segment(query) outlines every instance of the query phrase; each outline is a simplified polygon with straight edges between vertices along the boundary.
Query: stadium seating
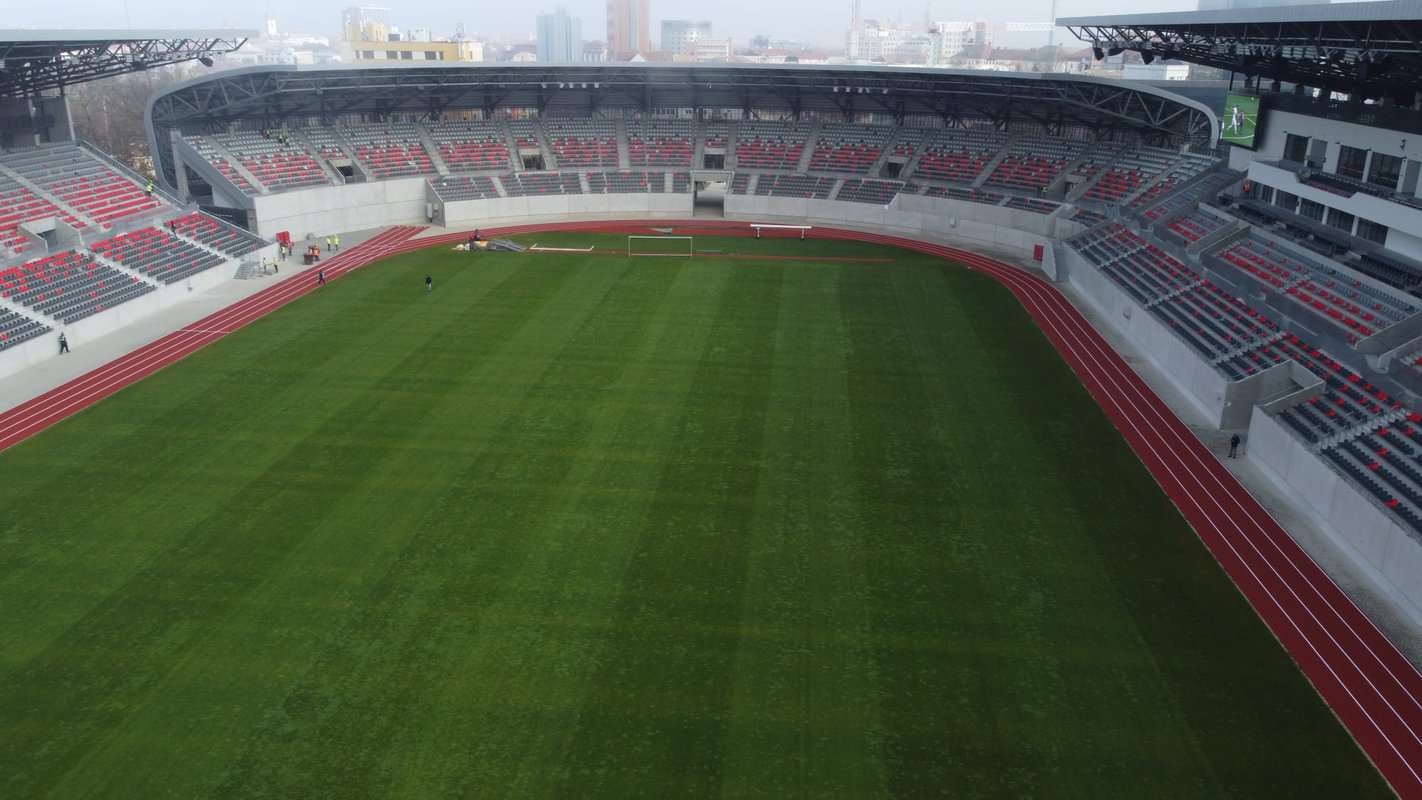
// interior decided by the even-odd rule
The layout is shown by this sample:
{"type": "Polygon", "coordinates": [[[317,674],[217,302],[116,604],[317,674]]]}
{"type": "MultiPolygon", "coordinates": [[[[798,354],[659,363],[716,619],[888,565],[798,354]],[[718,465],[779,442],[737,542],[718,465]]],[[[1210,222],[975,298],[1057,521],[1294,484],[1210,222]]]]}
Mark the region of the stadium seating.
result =
{"type": "Polygon", "coordinates": [[[266,242],[254,235],[202,213],[196,212],[173,220],[168,224],[173,232],[225,254],[230,258],[237,258],[252,252],[264,246],[266,242]]]}
{"type": "Polygon", "coordinates": [[[1014,196],[1005,203],[1005,207],[1041,214],[1051,214],[1059,208],[1060,204],[1055,202],[1034,198],[1014,196]]]}
{"type": "Polygon", "coordinates": [[[549,195],[582,194],[582,187],[579,174],[572,172],[542,172],[540,173],[519,173],[503,176],[501,180],[508,196],[515,197],[549,195]]]}
{"type": "Polygon", "coordinates": [[[1309,261],[1285,251],[1269,240],[1250,237],[1216,254],[1222,261],[1252,276],[1269,288],[1289,297],[1317,318],[1334,324],[1352,341],[1369,336],[1422,310],[1422,303],[1403,300],[1332,267],[1309,261]]]}
{"type": "Polygon", "coordinates": [[[613,124],[610,120],[573,118],[569,119],[548,119],[544,121],[544,128],[550,149],[557,159],[559,168],[604,167],[617,167],[619,163],[617,139],[613,124]]]}
{"type": "Polygon", "coordinates": [[[1178,191],[1155,192],[1154,187],[1129,204],[1130,208],[1143,211],[1144,216],[1150,220],[1157,220],[1211,199],[1225,187],[1242,179],[1243,173],[1229,170],[1219,170],[1216,174],[1187,185],[1178,191]]]}
{"type": "Polygon", "coordinates": [[[90,254],[65,251],[60,253],[0,271],[0,296],[67,324],[83,319],[153,291],[155,287],[137,278],[96,262],[90,254]]]}
{"type": "Polygon", "coordinates": [[[231,184],[239,191],[248,195],[258,195],[261,191],[249,181],[233,166],[231,162],[212,145],[205,137],[195,136],[189,136],[184,139],[231,184]]]}
{"type": "Polygon", "coordinates": [[[498,123],[486,121],[469,122],[443,122],[428,126],[428,132],[446,166],[453,172],[482,171],[490,170],[507,171],[511,164],[506,138],[498,123]]]}
{"type": "Polygon", "coordinates": [[[348,127],[342,131],[354,150],[356,156],[377,179],[435,174],[436,170],[415,126],[411,124],[389,124],[348,127]]]}
{"type": "Polygon", "coordinates": [[[791,197],[799,198],[828,199],[835,183],[835,179],[827,177],[804,175],[786,175],[766,173],[760,176],[754,193],[759,196],[791,197]]]}
{"type": "Polygon", "coordinates": [[[889,150],[890,155],[897,158],[910,159],[916,155],[924,140],[932,131],[920,128],[905,127],[899,128],[893,139],[893,143],[889,150]]]}
{"type": "Polygon", "coordinates": [[[1151,312],[1174,329],[1178,335],[1210,361],[1218,363],[1231,379],[1239,379],[1284,360],[1282,353],[1270,345],[1278,336],[1278,328],[1272,321],[1257,315],[1240,299],[1231,296],[1218,286],[1205,282],[1173,296],[1152,307],[1151,312]]]}
{"type": "Polygon", "coordinates": [[[895,181],[852,179],[845,179],[835,199],[842,201],[855,202],[880,205],[888,205],[903,187],[902,183],[895,181]]]}
{"type": "Polygon", "coordinates": [[[96,255],[165,284],[171,284],[224,263],[227,259],[184,241],[169,231],[148,227],[95,243],[90,249],[96,255]]]}
{"type": "Polygon", "coordinates": [[[529,149],[540,149],[537,122],[532,120],[517,120],[509,122],[509,127],[517,146],[520,150],[529,149]]]}
{"type": "Polygon", "coordinates": [[[1085,148],[1085,143],[1062,140],[1036,138],[1016,141],[1008,148],[1005,155],[986,180],[985,184],[1035,191],[1043,190],[1055,181],[1062,170],[1076,158],[1085,148]]]}
{"type": "Polygon", "coordinates": [[[1198,210],[1171,222],[1166,226],[1168,230],[1178,236],[1187,243],[1193,243],[1228,226],[1229,222],[1223,218],[1198,210]]]}
{"type": "Polygon", "coordinates": [[[749,193],[750,174],[737,172],[733,176],[730,186],[730,193],[737,194],[743,195],[749,193]]]}
{"type": "Polygon", "coordinates": [[[820,131],[811,157],[810,170],[851,173],[865,175],[878,160],[883,151],[884,143],[893,129],[887,127],[862,125],[825,125],[820,131]]]}
{"type": "Polygon", "coordinates": [[[941,180],[959,183],[972,183],[992,159],[1002,143],[1003,136],[995,132],[952,129],[933,131],[922,147],[922,153],[913,174],[915,178],[941,180]]]}
{"type": "Polygon", "coordinates": [[[675,193],[691,193],[691,177],[690,173],[682,172],[676,172],[672,174],[673,187],[672,190],[675,193]]]}
{"type": "Polygon", "coordinates": [[[1195,154],[1186,154],[1176,159],[1168,168],[1161,178],[1129,203],[1129,207],[1138,211],[1143,211],[1174,190],[1214,167],[1217,162],[1211,157],[1195,154]]]}
{"type": "Polygon", "coordinates": [[[321,185],[330,185],[331,181],[321,166],[301,147],[289,141],[282,141],[285,134],[264,136],[256,133],[238,133],[215,136],[215,141],[239,159],[243,166],[257,178],[266,189],[275,191],[321,185]]]}
{"type": "Polygon", "coordinates": [[[655,166],[686,168],[692,166],[695,133],[694,124],[688,120],[628,120],[627,128],[629,163],[632,167],[655,166]]]}
{"type": "Polygon", "coordinates": [[[111,227],[115,221],[162,209],[164,205],[158,197],[148,195],[142,187],[77,146],[62,145],[14,152],[5,155],[0,161],[29,182],[57,196],[68,206],[105,227],[111,227]]]}
{"type": "Polygon", "coordinates": [[[50,326],[19,313],[0,307],[0,351],[15,347],[44,334],[52,330],[50,326]]]}
{"type": "Polygon", "coordinates": [[[922,195],[930,197],[940,197],[978,203],[988,205],[1000,205],[1007,195],[985,190],[951,186],[925,186],[922,195]]]}
{"type": "Polygon", "coordinates": [[[743,169],[752,169],[792,171],[797,168],[804,147],[808,128],[792,123],[746,122],[741,124],[737,134],[736,147],[737,164],[743,169]]]}
{"type": "Polygon", "coordinates": [[[321,157],[329,161],[343,160],[347,158],[346,151],[342,148],[335,130],[330,128],[315,127],[302,129],[296,132],[297,136],[302,136],[316,148],[321,157]]]}
{"type": "MultiPolygon", "coordinates": [[[[85,222],[62,210],[48,200],[31,192],[28,188],[12,180],[4,174],[0,174],[0,246],[17,255],[24,254],[29,248],[26,239],[19,230],[20,224],[52,218],[60,219],[76,228],[86,228],[85,222]]],[[[0,257],[6,252],[0,249],[0,257]]]]}
{"type": "Polygon", "coordinates": [[[708,149],[723,150],[728,147],[729,133],[728,123],[717,121],[706,122],[703,146],[708,149]]]}
{"type": "Polygon", "coordinates": [[[616,172],[590,172],[586,174],[590,192],[595,194],[606,193],[658,193],[665,192],[665,172],[618,171],[616,172]]]}
{"type": "Polygon", "coordinates": [[[1162,151],[1142,148],[1123,153],[1085,193],[1084,198],[1100,202],[1120,202],[1139,190],[1170,166],[1172,156],[1162,151]]]}
{"type": "Polygon", "coordinates": [[[475,176],[462,175],[446,177],[432,181],[432,185],[441,198],[447,201],[455,201],[478,200],[496,198],[500,196],[490,177],[484,176],[475,176]]]}
{"type": "Polygon", "coordinates": [[[1107,218],[1104,214],[1087,208],[1076,208],[1072,214],[1071,219],[1088,227],[1093,226],[1105,221],[1107,218]]]}

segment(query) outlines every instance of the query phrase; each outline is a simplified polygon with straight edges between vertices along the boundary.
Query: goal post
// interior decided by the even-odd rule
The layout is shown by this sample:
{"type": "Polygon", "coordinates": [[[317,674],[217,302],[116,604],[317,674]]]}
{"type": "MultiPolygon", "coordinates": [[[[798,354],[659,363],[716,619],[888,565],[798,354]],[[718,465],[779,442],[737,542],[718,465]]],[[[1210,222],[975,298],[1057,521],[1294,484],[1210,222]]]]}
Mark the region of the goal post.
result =
{"type": "Polygon", "coordinates": [[[629,235],[627,242],[627,253],[629,257],[636,256],[669,256],[690,257],[694,256],[694,236],[646,235],[629,235]]]}

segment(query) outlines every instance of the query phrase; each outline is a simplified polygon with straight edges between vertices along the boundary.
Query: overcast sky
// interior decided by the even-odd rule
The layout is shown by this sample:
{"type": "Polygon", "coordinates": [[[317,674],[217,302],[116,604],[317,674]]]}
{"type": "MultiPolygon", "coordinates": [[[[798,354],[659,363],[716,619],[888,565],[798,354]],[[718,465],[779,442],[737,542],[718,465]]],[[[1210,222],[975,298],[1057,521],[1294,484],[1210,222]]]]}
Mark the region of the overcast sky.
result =
{"type": "MultiPolygon", "coordinates": [[[[193,0],[1,0],[5,7],[0,26],[37,28],[184,27],[259,27],[267,16],[275,17],[283,30],[333,36],[339,28],[340,10],[355,3],[339,0],[263,0],[228,2],[193,0]]],[[[657,39],[659,20],[673,18],[710,18],[718,35],[730,35],[741,45],[756,33],[823,44],[840,44],[849,18],[849,0],[652,0],[653,40],[657,39]]],[[[603,39],[605,0],[535,0],[531,3],[440,0],[366,3],[390,8],[390,22],[404,29],[426,26],[437,34],[449,34],[460,20],[471,33],[518,35],[532,33],[535,14],[560,5],[584,21],[584,39],[603,39]]],[[[996,22],[1044,22],[1050,17],[1050,0],[998,0],[990,4],[943,0],[931,3],[934,20],[969,20],[983,18],[996,22]]],[[[1196,7],[1195,0],[1147,0],[1147,6],[1124,5],[1118,0],[1058,0],[1058,17],[1086,14],[1187,10],[1196,7]]],[[[925,3],[894,0],[862,0],[863,16],[918,22],[925,16],[925,3]]]]}

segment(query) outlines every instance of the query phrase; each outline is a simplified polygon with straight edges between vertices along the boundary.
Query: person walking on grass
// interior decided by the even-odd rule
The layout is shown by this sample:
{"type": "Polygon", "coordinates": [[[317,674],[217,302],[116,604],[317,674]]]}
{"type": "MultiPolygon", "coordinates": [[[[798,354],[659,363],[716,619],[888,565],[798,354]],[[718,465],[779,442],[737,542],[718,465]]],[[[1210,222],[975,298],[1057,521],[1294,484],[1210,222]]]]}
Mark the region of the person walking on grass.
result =
{"type": "Polygon", "coordinates": [[[317,279],[318,286],[324,286],[326,283],[326,279],[324,275],[324,269],[318,270],[318,274],[317,279]]]}
{"type": "Polygon", "coordinates": [[[432,276],[427,276],[425,282],[427,293],[432,291],[433,281],[432,276]]]}
{"type": "Polygon", "coordinates": [[[1229,443],[1229,458],[1233,459],[1237,457],[1238,448],[1241,442],[1241,437],[1236,433],[1231,436],[1229,443]]]}
{"type": "Polygon", "coordinates": [[[58,339],[59,349],[59,354],[63,355],[69,353],[70,351],[69,345],[65,333],[61,332],[58,339]]]}

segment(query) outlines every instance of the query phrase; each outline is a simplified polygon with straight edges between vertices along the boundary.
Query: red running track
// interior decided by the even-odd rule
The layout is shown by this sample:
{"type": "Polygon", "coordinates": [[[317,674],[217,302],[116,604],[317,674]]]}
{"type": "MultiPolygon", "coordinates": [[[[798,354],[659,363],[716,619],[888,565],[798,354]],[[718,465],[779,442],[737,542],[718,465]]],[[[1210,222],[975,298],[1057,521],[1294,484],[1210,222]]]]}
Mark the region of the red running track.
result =
{"type": "MultiPolygon", "coordinates": [[[[845,230],[816,228],[815,237],[881,243],[941,256],[993,277],[1011,290],[1051,341],[1272,632],[1277,636],[1313,685],[1400,797],[1422,799],[1422,675],[1249,493],[1054,286],[1038,276],[971,252],[895,237],[845,230]]],[[[310,273],[286,280],[20,406],[0,416],[0,451],[315,289],[310,273]]],[[[679,234],[752,235],[745,223],[690,220],[659,222],[600,222],[521,226],[486,231],[491,237],[557,229],[639,234],[674,226],[679,234]]],[[[328,277],[335,277],[390,254],[465,240],[465,233],[412,239],[418,228],[395,228],[327,262],[328,277]]]]}

